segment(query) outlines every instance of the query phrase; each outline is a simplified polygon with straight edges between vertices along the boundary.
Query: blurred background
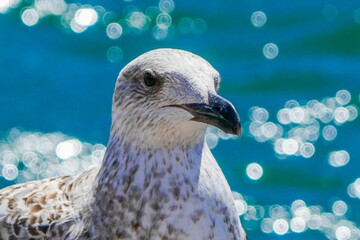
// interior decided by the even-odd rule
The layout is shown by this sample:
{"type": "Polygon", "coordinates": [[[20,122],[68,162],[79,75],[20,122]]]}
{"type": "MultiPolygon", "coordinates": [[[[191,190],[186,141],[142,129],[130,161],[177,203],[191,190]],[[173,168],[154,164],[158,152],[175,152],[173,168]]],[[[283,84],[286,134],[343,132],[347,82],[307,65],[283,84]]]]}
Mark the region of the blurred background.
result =
{"type": "Polygon", "coordinates": [[[242,138],[234,138],[210,127],[206,138],[236,195],[236,202],[242,222],[250,239],[360,239],[360,126],[358,117],[360,85],[360,1],[323,0],[269,1],[260,0],[226,1],[135,0],[113,1],[87,0],[0,0],[0,188],[14,183],[52,176],[76,173],[101,162],[107,142],[111,120],[111,104],[113,88],[119,71],[132,59],[149,50],[162,47],[179,48],[193,52],[207,59],[222,75],[220,94],[232,101],[238,110],[244,127],[242,138]]]}

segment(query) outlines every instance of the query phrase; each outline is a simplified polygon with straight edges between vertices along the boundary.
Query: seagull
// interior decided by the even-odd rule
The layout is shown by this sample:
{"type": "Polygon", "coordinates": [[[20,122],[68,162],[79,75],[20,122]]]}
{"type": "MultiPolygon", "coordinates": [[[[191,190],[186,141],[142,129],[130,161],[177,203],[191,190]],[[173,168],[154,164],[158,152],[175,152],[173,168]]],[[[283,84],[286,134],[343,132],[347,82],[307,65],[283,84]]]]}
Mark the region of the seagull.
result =
{"type": "Polygon", "coordinates": [[[229,134],[240,135],[241,131],[240,119],[234,107],[229,101],[218,95],[220,80],[219,73],[204,59],[190,52],[174,49],[156,49],[143,54],[126,65],[119,74],[115,86],[112,105],[112,121],[107,149],[101,166],[94,167],[78,175],[57,177],[14,185],[0,190],[0,239],[7,239],[161,239],[196,239],[226,239],[243,240],[247,239],[239,218],[229,184],[206,143],[205,136],[207,126],[212,125],[229,134]]]}

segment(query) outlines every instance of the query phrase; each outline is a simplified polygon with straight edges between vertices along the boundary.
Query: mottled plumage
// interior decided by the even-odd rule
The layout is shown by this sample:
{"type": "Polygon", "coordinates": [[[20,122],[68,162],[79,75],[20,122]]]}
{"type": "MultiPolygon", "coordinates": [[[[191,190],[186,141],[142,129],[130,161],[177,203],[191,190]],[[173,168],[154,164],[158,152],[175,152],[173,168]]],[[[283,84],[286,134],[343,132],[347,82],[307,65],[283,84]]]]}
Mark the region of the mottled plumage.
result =
{"type": "Polygon", "coordinates": [[[233,239],[242,240],[246,238],[236,211],[232,194],[226,180],[204,139],[207,124],[214,125],[229,133],[240,134],[240,122],[234,107],[226,100],[217,95],[220,76],[217,71],[204,59],[185,51],[170,49],[158,49],[144,54],[131,62],[120,73],[114,91],[112,111],[112,123],[108,145],[102,165],[75,176],[67,176],[42,180],[11,186],[0,191],[0,239],[233,239]]]}

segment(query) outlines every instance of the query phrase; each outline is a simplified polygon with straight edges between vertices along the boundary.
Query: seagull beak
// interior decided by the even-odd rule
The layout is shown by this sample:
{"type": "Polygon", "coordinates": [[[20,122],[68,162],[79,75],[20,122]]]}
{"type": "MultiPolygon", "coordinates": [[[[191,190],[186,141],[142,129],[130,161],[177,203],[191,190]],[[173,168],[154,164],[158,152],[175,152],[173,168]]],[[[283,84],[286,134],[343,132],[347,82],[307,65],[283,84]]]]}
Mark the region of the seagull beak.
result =
{"type": "Polygon", "coordinates": [[[220,129],[226,133],[234,134],[239,136],[241,133],[241,126],[239,117],[237,112],[232,104],[227,100],[219,96],[214,94],[209,94],[209,104],[201,103],[193,103],[177,105],[173,105],[173,107],[179,107],[187,111],[194,116],[191,120],[208,124],[212,125],[220,129]]]}

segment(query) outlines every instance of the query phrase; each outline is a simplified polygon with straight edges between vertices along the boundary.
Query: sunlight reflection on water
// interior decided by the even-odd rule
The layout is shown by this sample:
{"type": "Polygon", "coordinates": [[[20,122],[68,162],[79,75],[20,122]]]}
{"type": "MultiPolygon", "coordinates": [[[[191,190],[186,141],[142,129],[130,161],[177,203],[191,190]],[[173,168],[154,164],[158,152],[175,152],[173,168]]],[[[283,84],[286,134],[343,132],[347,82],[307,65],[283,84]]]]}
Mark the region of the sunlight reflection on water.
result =
{"type": "MultiPolygon", "coordinates": [[[[0,0],[0,13],[6,13],[18,8],[22,22],[29,27],[41,24],[42,19],[50,15],[59,19],[63,28],[79,34],[96,25],[103,28],[107,37],[113,40],[120,39],[127,35],[141,35],[147,32],[156,40],[172,39],[174,33],[198,35],[204,34],[208,27],[207,22],[201,18],[179,17],[177,22],[172,16],[175,6],[173,0],[161,0],[145,9],[140,9],[128,1],[130,5],[121,13],[116,13],[99,6],[76,4],[69,4],[62,0],[37,0],[33,1],[11,0],[0,0]]],[[[287,159],[293,156],[311,159],[315,156],[318,141],[323,139],[328,143],[335,141],[342,125],[358,119],[358,106],[351,104],[352,96],[348,90],[343,89],[338,91],[334,96],[301,104],[295,100],[289,100],[274,114],[261,107],[254,107],[249,110],[249,120],[245,125],[245,134],[256,141],[271,144],[278,159],[287,159]]],[[[0,163],[1,175],[5,180],[21,182],[48,177],[78,173],[102,162],[105,151],[105,146],[98,144],[93,145],[59,133],[24,132],[14,128],[8,132],[4,140],[0,140],[0,163]]],[[[332,201],[330,212],[325,212],[323,206],[312,205],[308,206],[303,200],[295,200],[289,205],[278,205],[264,206],[256,205],[253,198],[235,193],[235,205],[243,219],[245,228],[249,230],[260,228],[263,233],[285,235],[290,232],[300,233],[309,230],[321,231],[330,239],[360,239],[360,229],[348,217],[352,210],[349,202],[341,200],[332,201]]],[[[327,159],[322,160],[333,167],[339,169],[355,159],[344,149],[330,149],[327,159]]],[[[209,126],[206,137],[206,141],[211,149],[216,147],[221,140],[236,139],[235,137],[209,126]]],[[[250,163],[244,171],[252,183],[261,181],[267,170],[258,163],[250,163]]],[[[248,20],[255,28],[267,27],[267,15],[261,11],[255,11],[248,20]]],[[[110,46],[105,54],[109,62],[118,63],[123,59],[123,49],[117,46],[110,46]]],[[[262,49],[263,56],[270,60],[278,57],[279,46],[269,41],[262,49]]],[[[356,200],[360,200],[360,177],[347,184],[347,194],[356,200]]],[[[326,5],[322,10],[323,17],[328,21],[334,21],[338,16],[338,8],[333,5],[326,5]]],[[[360,24],[360,9],[355,9],[352,16],[355,23],[360,24]]]]}
{"type": "MultiPolygon", "coordinates": [[[[282,158],[293,155],[308,158],[312,157],[316,151],[315,144],[321,135],[327,141],[333,141],[337,136],[337,129],[336,127],[356,119],[358,115],[358,107],[354,105],[345,106],[350,103],[351,97],[350,93],[346,90],[339,90],[334,98],[325,98],[321,101],[313,100],[308,101],[306,104],[301,106],[297,101],[293,100],[287,101],[284,108],[279,110],[276,117],[277,122],[272,122],[268,121],[269,117],[269,113],[266,109],[259,107],[254,107],[249,110],[249,117],[251,121],[244,124],[247,128],[245,132],[259,142],[271,142],[274,146],[274,151],[282,158]],[[333,125],[330,125],[331,121],[333,125]]],[[[329,163],[333,166],[345,166],[350,159],[349,154],[345,151],[340,151],[332,154],[329,159],[329,163]]]]}
{"type": "MultiPolygon", "coordinates": [[[[321,100],[310,100],[306,104],[302,105],[295,100],[290,100],[285,103],[284,107],[278,111],[274,122],[269,121],[271,118],[269,111],[261,107],[253,107],[249,109],[248,114],[250,121],[244,124],[246,126],[244,132],[248,136],[259,142],[267,142],[273,145],[274,151],[279,159],[284,159],[290,156],[300,156],[306,158],[312,158],[316,151],[316,145],[321,136],[326,141],[334,141],[338,133],[338,128],[342,125],[355,120],[358,116],[358,106],[351,104],[351,94],[346,90],[341,90],[337,92],[335,97],[325,98],[321,100]]],[[[291,206],[291,210],[288,206],[273,205],[268,208],[269,215],[264,216],[259,224],[260,229],[265,233],[274,233],[278,235],[283,235],[289,232],[301,233],[308,229],[322,231],[328,239],[360,239],[360,230],[355,223],[346,219],[348,208],[348,204],[342,200],[337,200],[332,203],[332,212],[324,212],[323,207],[315,206],[307,206],[303,200],[295,200],[291,206]]],[[[347,165],[351,159],[350,154],[345,150],[334,150],[329,152],[327,162],[332,166],[338,168],[347,165]]],[[[353,198],[360,198],[360,177],[353,182],[349,184],[347,190],[349,196],[353,198]]],[[[243,211],[244,205],[241,201],[244,198],[237,196],[236,200],[240,210],[240,216],[249,213],[243,211]]],[[[254,179],[254,173],[261,171],[253,171],[249,170],[250,163],[246,171],[247,175],[250,179],[254,179]]],[[[253,230],[253,222],[248,227],[247,218],[243,217],[245,229],[253,230]]],[[[251,208],[251,204],[247,203],[247,208],[251,208]]],[[[259,164],[257,169],[262,169],[259,164]]]]}
{"type": "MultiPolygon", "coordinates": [[[[173,37],[174,27],[172,16],[170,14],[175,10],[175,3],[171,0],[160,0],[157,5],[148,6],[145,12],[132,5],[128,5],[124,8],[123,17],[100,6],[83,5],[76,3],[67,3],[63,0],[37,0],[33,2],[20,0],[2,0],[0,3],[0,13],[5,13],[21,6],[21,18],[23,23],[27,26],[35,26],[43,18],[50,15],[60,17],[62,26],[66,29],[70,29],[75,33],[81,33],[85,31],[90,27],[97,24],[105,26],[106,35],[111,39],[117,39],[128,34],[140,35],[150,30],[154,39],[159,40],[171,39],[173,37]]],[[[207,30],[207,24],[203,19],[199,18],[194,19],[182,17],[177,25],[180,33],[187,34],[192,33],[196,35],[201,35],[207,30]]]]}
{"type": "Polygon", "coordinates": [[[277,57],[279,53],[279,50],[277,45],[273,43],[270,43],[266,44],[263,48],[263,52],[264,56],[268,59],[273,59],[277,57]]]}
{"type": "Polygon", "coordinates": [[[256,27],[261,27],[266,23],[267,19],[266,14],[264,12],[260,11],[258,11],[254,12],[251,16],[251,20],[252,24],[256,27]]]}
{"type": "Polygon", "coordinates": [[[2,176],[7,180],[16,180],[16,182],[21,182],[48,177],[79,173],[95,165],[99,165],[103,158],[105,151],[105,146],[98,144],[94,145],[84,142],[82,142],[77,139],[68,137],[60,133],[53,133],[45,134],[37,132],[22,132],[15,128],[10,130],[5,141],[0,141],[0,166],[2,169],[2,176]]]}

